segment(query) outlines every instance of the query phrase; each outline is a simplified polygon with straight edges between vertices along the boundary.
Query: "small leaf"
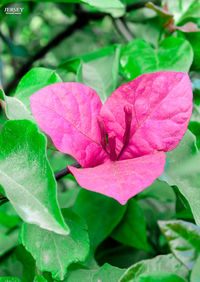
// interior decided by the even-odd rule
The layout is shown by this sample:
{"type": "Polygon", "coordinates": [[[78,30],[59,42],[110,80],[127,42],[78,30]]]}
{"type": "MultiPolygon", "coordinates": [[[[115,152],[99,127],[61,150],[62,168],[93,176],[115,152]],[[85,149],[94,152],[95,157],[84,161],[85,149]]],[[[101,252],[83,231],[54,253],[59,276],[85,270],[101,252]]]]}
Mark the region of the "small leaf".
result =
{"type": "Polygon", "coordinates": [[[125,213],[126,207],[119,204],[118,202],[111,198],[107,197],[103,195],[88,191],[82,189],[79,193],[75,203],[74,209],[76,213],[86,220],[88,226],[88,230],[92,249],[95,250],[98,245],[110,234],[120,221],[125,213]]]}
{"type": "Polygon", "coordinates": [[[22,264],[19,266],[22,266],[22,275],[19,277],[22,278],[22,281],[33,281],[33,279],[35,275],[36,268],[35,265],[35,261],[29,252],[27,252],[25,248],[21,245],[18,245],[13,254],[16,256],[17,261],[18,261],[22,264]]]}
{"type": "MultiPolygon", "coordinates": [[[[175,22],[176,24],[180,23],[186,19],[191,18],[199,18],[200,14],[200,4],[198,0],[175,0],[177,1],[171,0],[167,0],[167,5],[169,10],[174,16],[175,22]]],[[[161,0],[163,1],[164,4],[165,2],[165,0],[161,0]]]]}
{"type": "Polygon", "coordinates": [[[59,65],[59,70],[65,71],[71,71],[77,74],[77,82],[83,83],[88,86],[95,90],[99,96],[102,102],[104,102],[116,88],[118,80],[119,65],[120,45],[113,45],[115,46],[110,46],[88,54],[83,55],[83,56],[68,60],[59,65]]]}
{"type": "Polygon", "coordinates": [[[172,221],[159,221],[159,225],[161,229],[167,240],[172,252],[173,252],[176,257],[190,269],[192,269],[193,266],[197,258],[200,253],[200,227],[197,226],[191,223],[179,220],[174,220],[172,221]]]}
{"type": "Polygon", "coordinates": [[[192,270],[190,278],[190,282],[199,282],[200,280],[200,270],[199,272],[200,268],[200,256],[199,256],[194,265],[192,269],[192,270]]]}
{"type": "Polygon", "coordinates": [[[7,227],[9,229],[15,228],[20,222],[21,221],[16,212],[13,208],[9,203],[0,206],[0,225],[3,226],[7,227]]]}
{"type": "Polygon", "coordinates": [[[10,120],[14,120],[19,119],[17,120],[26,119],[32,121],[34,121],[34,118],[31,113],[22,102],[18,99],[14,97],[7,96],[0,90],[3,96],[3,100],[5,103],[5,111],[6,117],[10,120]]]}
{"type": "Polygon", "coordinates": [[[150,44],[141,39],[135,39],[122,49],[120,61],[122,71],[125,76],[129,81],[140,75],[144,73],[147,73],[159,71],[171,71],[188,72],[192,63],[193,57],[193,51],[191,46],[188,41],[181,38],[168,37],[159,44],[158,48],[154,49],[150,44]]]}
{"type": "Polygon", "coordinates": [[[188,130],[185,135],[176,149],[171,152],[167,152],[167,158],[165,170],[163,176],[162,174],[162,179],[166,181],[170,185],[176,185],[181,193],[187,200],[191,208],[195,220],[198,225],[200,225],[200,203],[199,182],[199,178],[200,172],[199,165],[193,165],[191,170],[191,163],[193,164],[192,158],[195,158],[197,163],[199,163],[200,155],[197,150],[195,136],[188,130]]]}
{"type": "Polygon", "coordinates": [[[49,69],[41,68],[33,68],[21,79],[15,92],[14,97],[6,96],[4,93],[4,99],[6,103],[6,114],[8,118],[12,120],[19,119],[27,119],[33,121],[35,121],[30,109],[30,102],[29,97],[38,90],[46,86],[57,82],[61,82],[62,80],[61,79],[55,71],[49,69]]]}
{"type": "Polygon", "coordinates": [[[70,282],[76,282],[74,281],[83,282],[96,282],[100,281],[105,282],[114,282],[119,281],[120,277],[121,277],[125,270],[126,269],[121,269],[117,267],[111,265],[107,263],[100,267],[102,268],[89,270],[87,269],[77,269],[73,271],[71,271],[69,275],[65,281],[70,282]]]}
{"type": "Polygon", "coordinates": [[[107,263],[106,263],[99,269],[95,275],[94,273],[93,281],[105,281],[114,282],[119,281],[120,277],[121,277],[125,270],[123,269],[118,268],[114,266],[110,265],[107,263]]]}
{"type": "Polygon", "coordinates": [[[43,277],[40,275],[36,274],[36,275],[33,282],[46,282],[47,280],[43,277]]]}
{"type": "Polygon", "coordinates": [[[86,230],[86,226],[82,219],[70,210],[67,209],[63,210],[63,215],[70,229],[70,235],[60,235],[50,231],[42,229],[35,225],[23,224],[20,234],[20,239],[22,243],[25,247],[33,256],[36,260],[37,267],[42,271],[47,271],[52,273],[53,278],[63,280],[67,271],[67,268],[71,263],[76,262],[84,261],[85,260],[89,250],[89,242],[88,235],[86,230]]]}
{"type": "MultiPolygon", "coordinates": [[[[154,258],[141,261],[135,264],[126,270],[123,276],[121,277],[120,282],[124,282],[131,281],[135,282],[150,281],[164,281],[169,282],[167,281],[173,282],[172,278],[169,279],[171,280],[155,280],[158,279],[160,275],[160,274],[164,276],[171,274],[175,274],[183,278],[175,281],[184,281],[186,280],[182,280],[187,277],[188,273],[188,271],[186,267],[180,262],[171,254],[167,254],[169,255],[161,255],[154,258]],[[142,276],[150,278],[149,279],[149,280],[140,280],[141,275],[142,276]],[[154,276],[154,280],[150,280],[152,276],[154,276]],[[155,278],[155,275],[159,275],[155,278]]],[[[174,275],[169,275],[174,278],[174,275]]]]}
{"type": "Polygon", "coordinates": [[[45,146],[46,148],[46,139],[42,134],[38,132],[36,125],[26,120],[19,121],[8,121],[3,128],[0,135],[0,183],[4,188],[6,195],[21,218],[26,222],[39,225],[43,228],[62,234],[67,234],[69,231],[64,222],[59,208],[57,203],[56,192],[56,183],[51,169],[47,160],[45,146]]]}
{"type": "Polygon", "coordinates": [[[133,198],[129,200],[127,209],[124,216],[122,220],[112,233],[111,236],[116,240],[126,245],[134,247],[140,249],[144,250],[149,251],[149,247],[147,242],[146,225],[142,209],[134,198],[133,198]]]}
{"type": "Polygon", "coordinates": [[[15,92],[14,97],[18,99],[23,103],[24,103],[27,108],[30,109],[30,102],[29,97],[34,93],[40,89],[48,85],[58,82],[62,82],[61,78],[58,75],[54,70],[52,70],[44,68],[33,68],[21,79],[15,92]]]}
{"type": "Polygon", "coordinates": [[[0,234],[0,256],[4,255],[5,253],[9,251],[13,248],[17,246],[18,242],[18,230],[16,230],[14,231],[8,235],[2,234],[0,234]]]}
{"type": "Polygon", "coordinates": [[[151,2],[148,2],[146,5],[146,7],[154,10],[158,15],[159,16],[162,18],[164,26],[165,25],[168,23],[173,20],[173,15],[166,9],[158,6],[151,2]]]}
{"type": "Polygon", "coordinates": [[[200,70],[200,48],[199,44],[200,38],[200,31],[196,32],[192,32],[184,33],[185,38],[189,41],[193,49],[194,55],[194,59],[192,65],[192,69],[196,70],[200,70]]]}

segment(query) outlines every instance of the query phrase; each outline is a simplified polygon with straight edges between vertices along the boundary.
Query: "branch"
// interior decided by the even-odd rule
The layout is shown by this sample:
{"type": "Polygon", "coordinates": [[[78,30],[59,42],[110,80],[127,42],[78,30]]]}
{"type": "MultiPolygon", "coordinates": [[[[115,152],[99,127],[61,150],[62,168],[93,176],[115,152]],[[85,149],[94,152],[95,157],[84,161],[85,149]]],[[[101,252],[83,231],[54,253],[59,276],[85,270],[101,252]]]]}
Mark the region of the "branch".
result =
{"type": "Polygon", "coordinates": [[[68,37],[76,31],[82,28],[88,23],[88,19],[86,18],[78,18],[77,21],[68,27],[63,31],[56,36],[45,46],[39,50],[36,54],[29,58],[28,62],[23,65],[22,66],[18,71],[15,76],[13,80],[10,82],[6,88],[5,92],[8,93],[17,85],[19,79],[25,75],[29,70],[34,62],[40,59],[46,55],[51,49],[55,47],[63,41],[64,39],[68,37]]]}
{"type": "MultiPolygon", "coordinates": [[[[0,196],[0,206],[9,201],[6,197],[2,197],[2,199],[0,196]]],[[[0,195],[1,197],[1,193],[0,195]]]]}
{"type": "MultiPolygon", "coordinates": [[[[64,169],[56,173],[55,174],[55,179],[58,180],[65,176],[69,174],[70,172],[68,168],[64,168],[64,169]]],[[[79,164],[76,162],[70,165],[77,168],[80,168],[81,167],[80,164],[79,164]]]]}
{"type": "Polygon", "coordinates": [[[120,18],[116,19],[112,18],[113,22],[114,25],[116,29],[119,33],[120,34],[124,37],[127,42],[128,42],[132,41],[134,37],[133,38],[133,34],[130,31],[123,18],[120,18]]]}
{"type": "Polygon", "coordinates": [[[0,37],[8,46],[10,49],[12,47],[12,43],[10,39],[7,37],[0,31],[0,37]]]}
{"type": "MultiPolygon", "coordinates": [[[[55,172],[55,176],[54,174],[56,180],[58,180],[67,175],[71,173],[70,172],[68,168],[65,168],[60,171],[56,173],[55,172]]],[[[9,201],[8,198],[7,198],[2,194],[0,192],[0,206],[9,201]]],[[[76,162],[72,164],[69,166],[77,167],[75,168],[79,168],[81,167],[80,164],[79,164],[76,162]]]]}

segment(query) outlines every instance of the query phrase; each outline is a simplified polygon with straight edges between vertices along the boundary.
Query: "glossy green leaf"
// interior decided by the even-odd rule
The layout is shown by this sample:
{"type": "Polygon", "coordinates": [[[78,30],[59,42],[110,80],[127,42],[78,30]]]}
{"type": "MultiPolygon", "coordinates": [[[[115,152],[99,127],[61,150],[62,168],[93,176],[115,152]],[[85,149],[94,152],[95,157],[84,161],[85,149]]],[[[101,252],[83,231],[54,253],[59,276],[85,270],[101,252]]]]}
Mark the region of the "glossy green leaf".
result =
{"type": "Polygon", "coordinates": [[[40,89],[48,85],[58,82],[62,82],[61,78],[58,75],[54,70],[52,70],[44,68],[33,68],[21,79],[19,83],[15,93],[14,96],[24,103],[25,105],[28,109],[30,108],[30,104],[29,97],[34,93],[40,89]]]}
{"type": "Polygon", "coordinates": [[[192,269],[191,275],[190,278],[190,282],[199,282],[200,280],[200,256],[199,256],[194,265],[192,269]]]}
{"type": "MultiPolygon", "coordinates": [[[[161,255],[154,258],[141,261],[135,264],[126,270],[123,276],[121,277],[120,282],[135,281],[139,282],[146,281],[160,281],[162,280],[140,280],[140,276],[145,276],[150,277],[161,273],[161,275],[166,275],[166,273],[175,274],[183,278],[183,279],[178,281],[184,281],[186,280],[182,280],[187,277],[188,273],[188,271],[186,267],[171,254],[167,254],[169,255],[161,255]]],[[[172,282],[172,279],[168,281],[172,282]]],[[[158,275],[157,279],[160,277],[158,275]]],[[[162,281],[167,281],[168,280],[164,280],[162,281]]]]}
{"type": "Polygon", "coordinates": [[[129,200],[127,209],[124,216],[122,220],[112,233],[111,236],[116,240],[126,245],[127,245],[140,249],[144,250],[149,251],[149,247],[147,241],[146,227],[146,223],[144,217],[143,212],[137,201],[133,198],[129,200]]]}
{"type": "Polygon", "coordinates": [[[88,234],[86,230],[86,225],[82,219],[70,210],[64,209],[63,214],[65,220],[70,229],[70,235],[60,235],[50,231],[42,229],[35,225],[23,224],[20,234],[20,239],[22,243],[25,247],[33,256],[36,260],[37,267],[42,271],[47,271],[51,272],[54,278],[63,280],[67,271],[67,268],[71,263],[76,262],[84,261],[85,260],[89,250],[89,243],[88,234]]]}
{"type": "Polygon", "coordinates": [[[141,39],[135,39],[122,49],[120,61],[122,71],[125,76],[129,81],[140,75],[144,73],[147,73],[159,71],[175,71],[188,72],[192,63],[193,57],[193,51],[191,46],[188,41],[181,38],[169,37],[162,41],[156,49],[152,47],[145,41],[141,39]]]}
{"type": "Polygon", "coordinates": [[[200,253],[200,227],[188,222],[179,220],[174,220],[172,221],[159,221],[159,225],[161,230],[165,236],[167,240],[171,250],[178,259],[183,263],[191,270],[197,258],[200,253]]]}
{"type": "Polygon", "coordinates": [[[199,165],[195,166],[195,169],[188,169],[189,163],[193,162],[192,160],[195,156],[195,160],[200,159],[200,155],[197,151],[196,144],[196,140],[193,134],[188,130],[185,135],[176,149],[172,151],[167,153],[167,160],[165,170],[162,176],[163,180],[167,181],[171,185],[176,185],[181,193],[187,200],[191,208],[195,220],[198,225],[200,225],[200,195],[199,190],[200,172],[199,165]]]}
{"type": "Polygon", "coordinates": [[[3,186],[7,196],[13,206],[21,218],[26,222],[39,225],[41,227],[62,234],[67,234],[69,231],[64,222],[59,208],[57,203],[56,190],[56,182],[46,156],[46,141],[45,136],[38,132],[37,126],[29,121],[25,120],[19,121],[8,121],[4,126],[1,132],[0,139],[0,184],[3,186]]]}
{"type": "Polygon", "coordinates": [[[87,54],[77,58],[71,59],[61,64],[59,67],[60,70],[71,71],[77,73],[77,81],[93,88],[97,93],[103,102],[105,102],[112,92],[117,88],[118,76],[119,62],[120,48],[118,45],[114,46],[106,47],[92,53],[87,54]]]}
{"type": "Polygon", "coordinates": [[[96,270],[94,268],[93,270],[79,269],[71,272],[67,278],[66,281],[69,282],[96,282],[100,281],[105,282],[114,282],[119,281],[120,277],[121,277],[125,270],[126,269],[121,269],[117,267],[111,265],[107,263],[100,268],[96,270]]]}
{"type": "Polygon", "coordinates": [[[19,119],[17,120],[26,119],[32,121],[34,121],[34,118],[31,113],[23,103],[18,99],[14,97],[11,97],[4,95],[5,106],[5,110],[7,118],[10,120],[14,120],[19,119]]]}
{"type": "Polygon", "coordinates": [[[79,194],[76,200],[74,207],[75,212],[79,215],[86,220],[88,226],[88,230],[92,249],[95,250],[98,245],[109,235],[121,220],[126,210],[126,206],[123,206],[113,199],[100,194],[82,189],[79,194]]]}
{"type": "MultiPolygon", "coordinates": [[[[178,24],[184,20],[188,18],[196,18],[200,17],[200,4],[199,0],[175,0],[177,1],[172,0],[168,0],[167,3],[169,11],[174,15],[175,23],[178,24]]],[[[163,2],[164,4],[164,0],[163,0],[163,2]]]]}

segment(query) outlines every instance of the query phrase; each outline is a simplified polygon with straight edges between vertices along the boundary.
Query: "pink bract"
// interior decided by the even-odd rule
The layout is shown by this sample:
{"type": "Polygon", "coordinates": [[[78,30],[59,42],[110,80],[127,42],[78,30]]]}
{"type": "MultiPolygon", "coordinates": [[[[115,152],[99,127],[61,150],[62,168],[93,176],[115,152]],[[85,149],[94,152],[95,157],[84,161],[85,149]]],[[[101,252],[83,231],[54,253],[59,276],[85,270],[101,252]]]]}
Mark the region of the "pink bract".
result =
{"type": "Polygon", "coordinates": [[[42,130],[50,136],[55,146],[59,151],[72,155],[81,165],[84,169],[79,169],[69,166],[71,172],[83,188],[109,196],[124,204],[132,197],[153,183],[155,179],[163,173],[165,162],[165,156],[164,152],[172,150],[177,146],[186,131],[192,111],[192,92],[190,80],[187,74],[179,72],[158,72],[142,75],[116,89],[103,105],[95,91],[89,87],[78,83],[55,83],[38,91],[30,97],[32,113],[42,130]]]}

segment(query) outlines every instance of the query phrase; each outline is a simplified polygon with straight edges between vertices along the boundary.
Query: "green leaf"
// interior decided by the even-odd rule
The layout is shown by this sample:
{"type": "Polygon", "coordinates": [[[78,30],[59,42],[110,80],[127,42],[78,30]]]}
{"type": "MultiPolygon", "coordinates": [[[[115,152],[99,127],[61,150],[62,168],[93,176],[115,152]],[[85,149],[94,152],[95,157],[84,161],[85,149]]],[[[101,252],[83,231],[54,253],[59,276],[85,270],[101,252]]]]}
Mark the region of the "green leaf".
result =
{"type": "Polygon", "coordinates": [[[145,216],[145,219],[149,229],[151,230],[151,236],[153,236],[154,231],[156,234],[157,222],[158,220],[165,219],[171,219],[175,214],[176,196],[172,188],[166,183],[157,179],[152,185],[141,192],[138,196],[138,202],[142,209],[145,216]]]}
{"type": "Polygon", "coordinates": [[[33,121],[35,120],[33,116],[30,111],[26,107],[20,100],[14,97],[7,96],[0,90],[2,100],[5,102],[5,113],[8,119],[10,120],[14,120],[19,119],[19,120],[23,119],[27,119],[31,121],[33,121]]]}
{"type": "Polygon", "coordinates": [[[20,81],[17,88],[15,93],[14,96],[22,102],[23,102],[25,106],[29,109],[30,109],[30,104],[29,97],[34,93],[40,89],[51,84],[58,82],[62,82],[61,78],[58,75],[54,70],[43,68],[39,67],[41,68],[34,68],[29,71],[20,81]]]}
{"type": "Polygon", "coordinates": [[[67,234],[69,231],[64,222],[59,208],[57,203],[56,192],[56,182],[46,156],[46,141],[45,136],[38,132],[37,126],[29,121],[25,120],[19,121],[8,121],[4,126],[0,134],[0,184],[3,186],[7,196],[13,206],[21,218],[26,222],[39,225],[41,227],[55,232],[61,234],[67,234]]]}
{"type": "MultiPolygon", "coordinates": [[[[20,245],[15,249],[14,253],[16,257],[17,260],[21,263],[22,273],[21,277],[19,278],[22,278],[22,281],[33,281],[35,274],[35,261],[29,252],[28,253],[24,247],[25,246],[20,245]]],[[[15,275],[17,274],[15,273],[14,273],[15,275]]]]}
{"type": "Polygon", "coordinates": [[[105,263],[102,267],[96,270],[77,269],[77,270],[71,272],[67,278],[66,281],[69,282],[95,282],[99,281],[106,282],[114,282],[119,281],[120,277],[121,277],[125,270],[111,265],[107,263],[105,263]]]}
{"type": "Polygon", "coordinates": [[[97,51],[72,59],[66,61],[59,66],[59,70],[71,71],[77,73],[77,81],[93,88],[97,93],[103,102],[105,102],[112,92],[116,89],[118,76],[119,62],[120,48],[117,44],[109,47],[103,48],[97,51]]]}
{"type": "Polygon", "coordinates": [[[186,32],[188,33],[184,33],[185,38],[189,41],[193,49],[194,55],[194,59],[192,64],[192,68],[195,70],[200,70],[200,48],[199,44],[200,38],[200,32],[186,32]]]}
{"type": "Polygon", "coordinates": [[[46,282],[47,280],[43,277],[40,275],[36,274],[36,275],[33,282],[46,282]]]}
{"type": "Polygon", "coordinates": [[[0,277],[9,276],[13,277],[12,276],[20,278],[24,282],[29,281],[33,281],[35,274],[35,262],[31,255],[28,253],[22,245],[18,245],[12,252],[6,256],[4,256],[0,263],[0,277]]]}
{"type": "Polygon", "coordinates": [[[89,243],[88,234],[86,230],[86,225],[81,218],[75,214],[70,210],[64,208],[63,215],[70,229],[70,235],[60,235],[50,231],[42,229],[35,225],[23,224],[20,234],[20,239],[22,243],[28,251],[32,254],[36,261],[37,267],[42,271],[47,271],[52,273],[54,279],[58,279],[63,280],[67,271],[67,268],[71,263],[85,260],[89,250],[89,243]]]}
{"type": "MultiPolygon", "coordinates": [[[[200,4],[199,0],[179,0],[173,1],[175,0],[168,0],[167,3],[168,8],[170,12],[174,15],[175,23],[178,24],[182,22],[184,20],[188,18],[196,18],[200,17],[200,4]]],[[[164,0],[163,0],[163,4],[164,2],[164,0]]]]}
{"type": "Polygon", "coordinates": [[[125,8],[123,4],[120,0],[108,0],[110,1],[104,0],[82,0],[81,2],[89,5],[98,9],[102,11],[108,12],[109,13],[115,17],[119,17],[123,15],[125,11],[125,8]]]}
{"type": "Polygon", "coordinates": [[[194,165],[194,157],[197,164],[199,164],[200,154],[197,150],[196,145],[196,140],[193,134],[188,130],[185,135],[176,149],[172,151],[167,153],[167,160],[165,170],[162,176],[163,180],[169,183],[169,185],[176,185],[181,193],[187,200],[191,208],[195,220],[198,225],[200,225],[200,194],[199,192],[200,170],[198,165],[194,165]]]}
{"type": "Polygon", "coordinates": [[[200,253],[200,227],[188,222],[179,220],[174,220],[172,221],[159,221],[159,225],[161,230],[165,236],[167,240],[171,250],[178,259],[183,263],[191,270],[197,258],[200,253]]]}
{"type": "MultiPolygon", "coordinates": [[[[196,137],[196,144],[199,150],[200,148],[200,123],[196,121],[190,121],[188,128],[196,137]]],[[[193,110],[195,110],[195,107],[193,107],[193,110]]],[[[194,115],[193,116],[194,118],[194,115]]]]}
{"type": "Polygon", "coordinates": [[[193,53],[192,48],[188,41],[181,38],[169,37],[162,41],[156,49],[152,47],[148,43],[141,39],[135,39],[122,49],[120,61],[122,71],[125,76],[129,81],[140,75],[144,73],[147,73],[159,71],[175,71],[188,72],[192,63],[193,57],[193,53]]]}
{"type": "Polygon", "coordinates": [[[7,203],[1,206],[0,207],[0,225],[2,225],[8,228],[9,229],[16,227],[20,222],[21,221],[20,219],[13,208],[10,204],[11,203],[7,203]]]}
{"type": "MultiPolygon", "coordinates": [[[[150,281],[169,281],[167,280],[150,280],[152,276],[160,274],[162,275],[166,275],[166,273],[175,274],[183,278],[183,279],[182,280],[175,280],[176,281],[185,281],[184,278],[186,278],[188,274],[188,271],[186,267],[180,262],[171,254],[167,254],[169,255],[161,255],[154,258],[141,261],[135,264],[126,270],[123,276],[121,277],[120,282],[124,282],[131,281],[135,282],[150,281]],[[140,277],[144,277],[145,276],[150,277],[150,279],[148,280],[140,280],[140,277]]],[[[172,282],[173,280],[168,280],[172,282]]]]}
{"type": "Polygon", "coordinates": [[[123,269],[118,268],[114,266],[110,265],[106,263],[106,264],[103,265],[94,276],[93,279],[93,281],[105,281],[114,282],[119,281],[120,277],[121,277],[125,270],[123,269]]]}
{"type": "Polygon", "coordinates": [[[100,194],[82,189],[79,194],[76,200],[74,207],[75,212],[85,219],[88,225],[88,229],[91,245],[92,250],[95,250],[98,245],[109,235],[121,220],[126,210],[126,206],[123,206],[113,199],[100,194]]]}
{"type": "Polygon", "coordinates": [[[0,282],[20,282],[21,280],[19,278],[13,277],[1,277],[0,280],[0,282]]]}
{"type": "Polygon", "coordinates": [[[194,265],[192,270],[190,278],[190,282],[199,282],[200,280],[200,270],[199,272],[200,268],[200,256],[199,256],[194,265]]]}
{"type": "MultiPolygon", "coordinates": [[[[0,277],[8,276],[12,277],[12,276],[20,278],[22,278],[22,271],[23,273],[22,265],[18,260],[16,256],[16,254],[15,249],[9,256],[5,256],[3,260],[1,258],[0,265],[0,277]]],[[[16,250],[18,247],[17,245],[17,247],[16,250]]]]}
{"type": "Polygon", "coordinates": [[[147,274],[141,275],[135,280],[133,281],[138,282],[186,282],[186,280],[175,274],[166,272],[157,272],[159,273],[149,274],[151,275],[147,274]]]}
{"type": "Polygon", "coordinates": [[[116,240],[122,243],[123,244],[134,247],[140,249],[148,251],[150,250],[147,242],[146,225],[142,209],[134,198],[133,198],[128,201],[128,206],[124,216],[122,220],[112,233],[111,236],[116,240]]]}
{"type": "Polygon", "coordinates": [[[57,82],[61,82],[62,80],[61,79],[55,71],[49,69],[43,68],[33,68],[21,79],[15,92],[14,97],[6,96],[4,93],[4,100],[6,103],[6,113],[7,117],[11,120],[20,119],[27,119],[33,121],[35,120],[31,112],[30,105],[29,97],[37,91],[42,88],[46,86],[57,82]]]}
{"type": "Polygon", "coordinates": [[[0,234],[0,256],[4,255],[5,253],[9,251],[16,246],[17,246],[18,242],[18,230],[16,230],[14,231],[8,235],[2,234],[0,234]]]}

